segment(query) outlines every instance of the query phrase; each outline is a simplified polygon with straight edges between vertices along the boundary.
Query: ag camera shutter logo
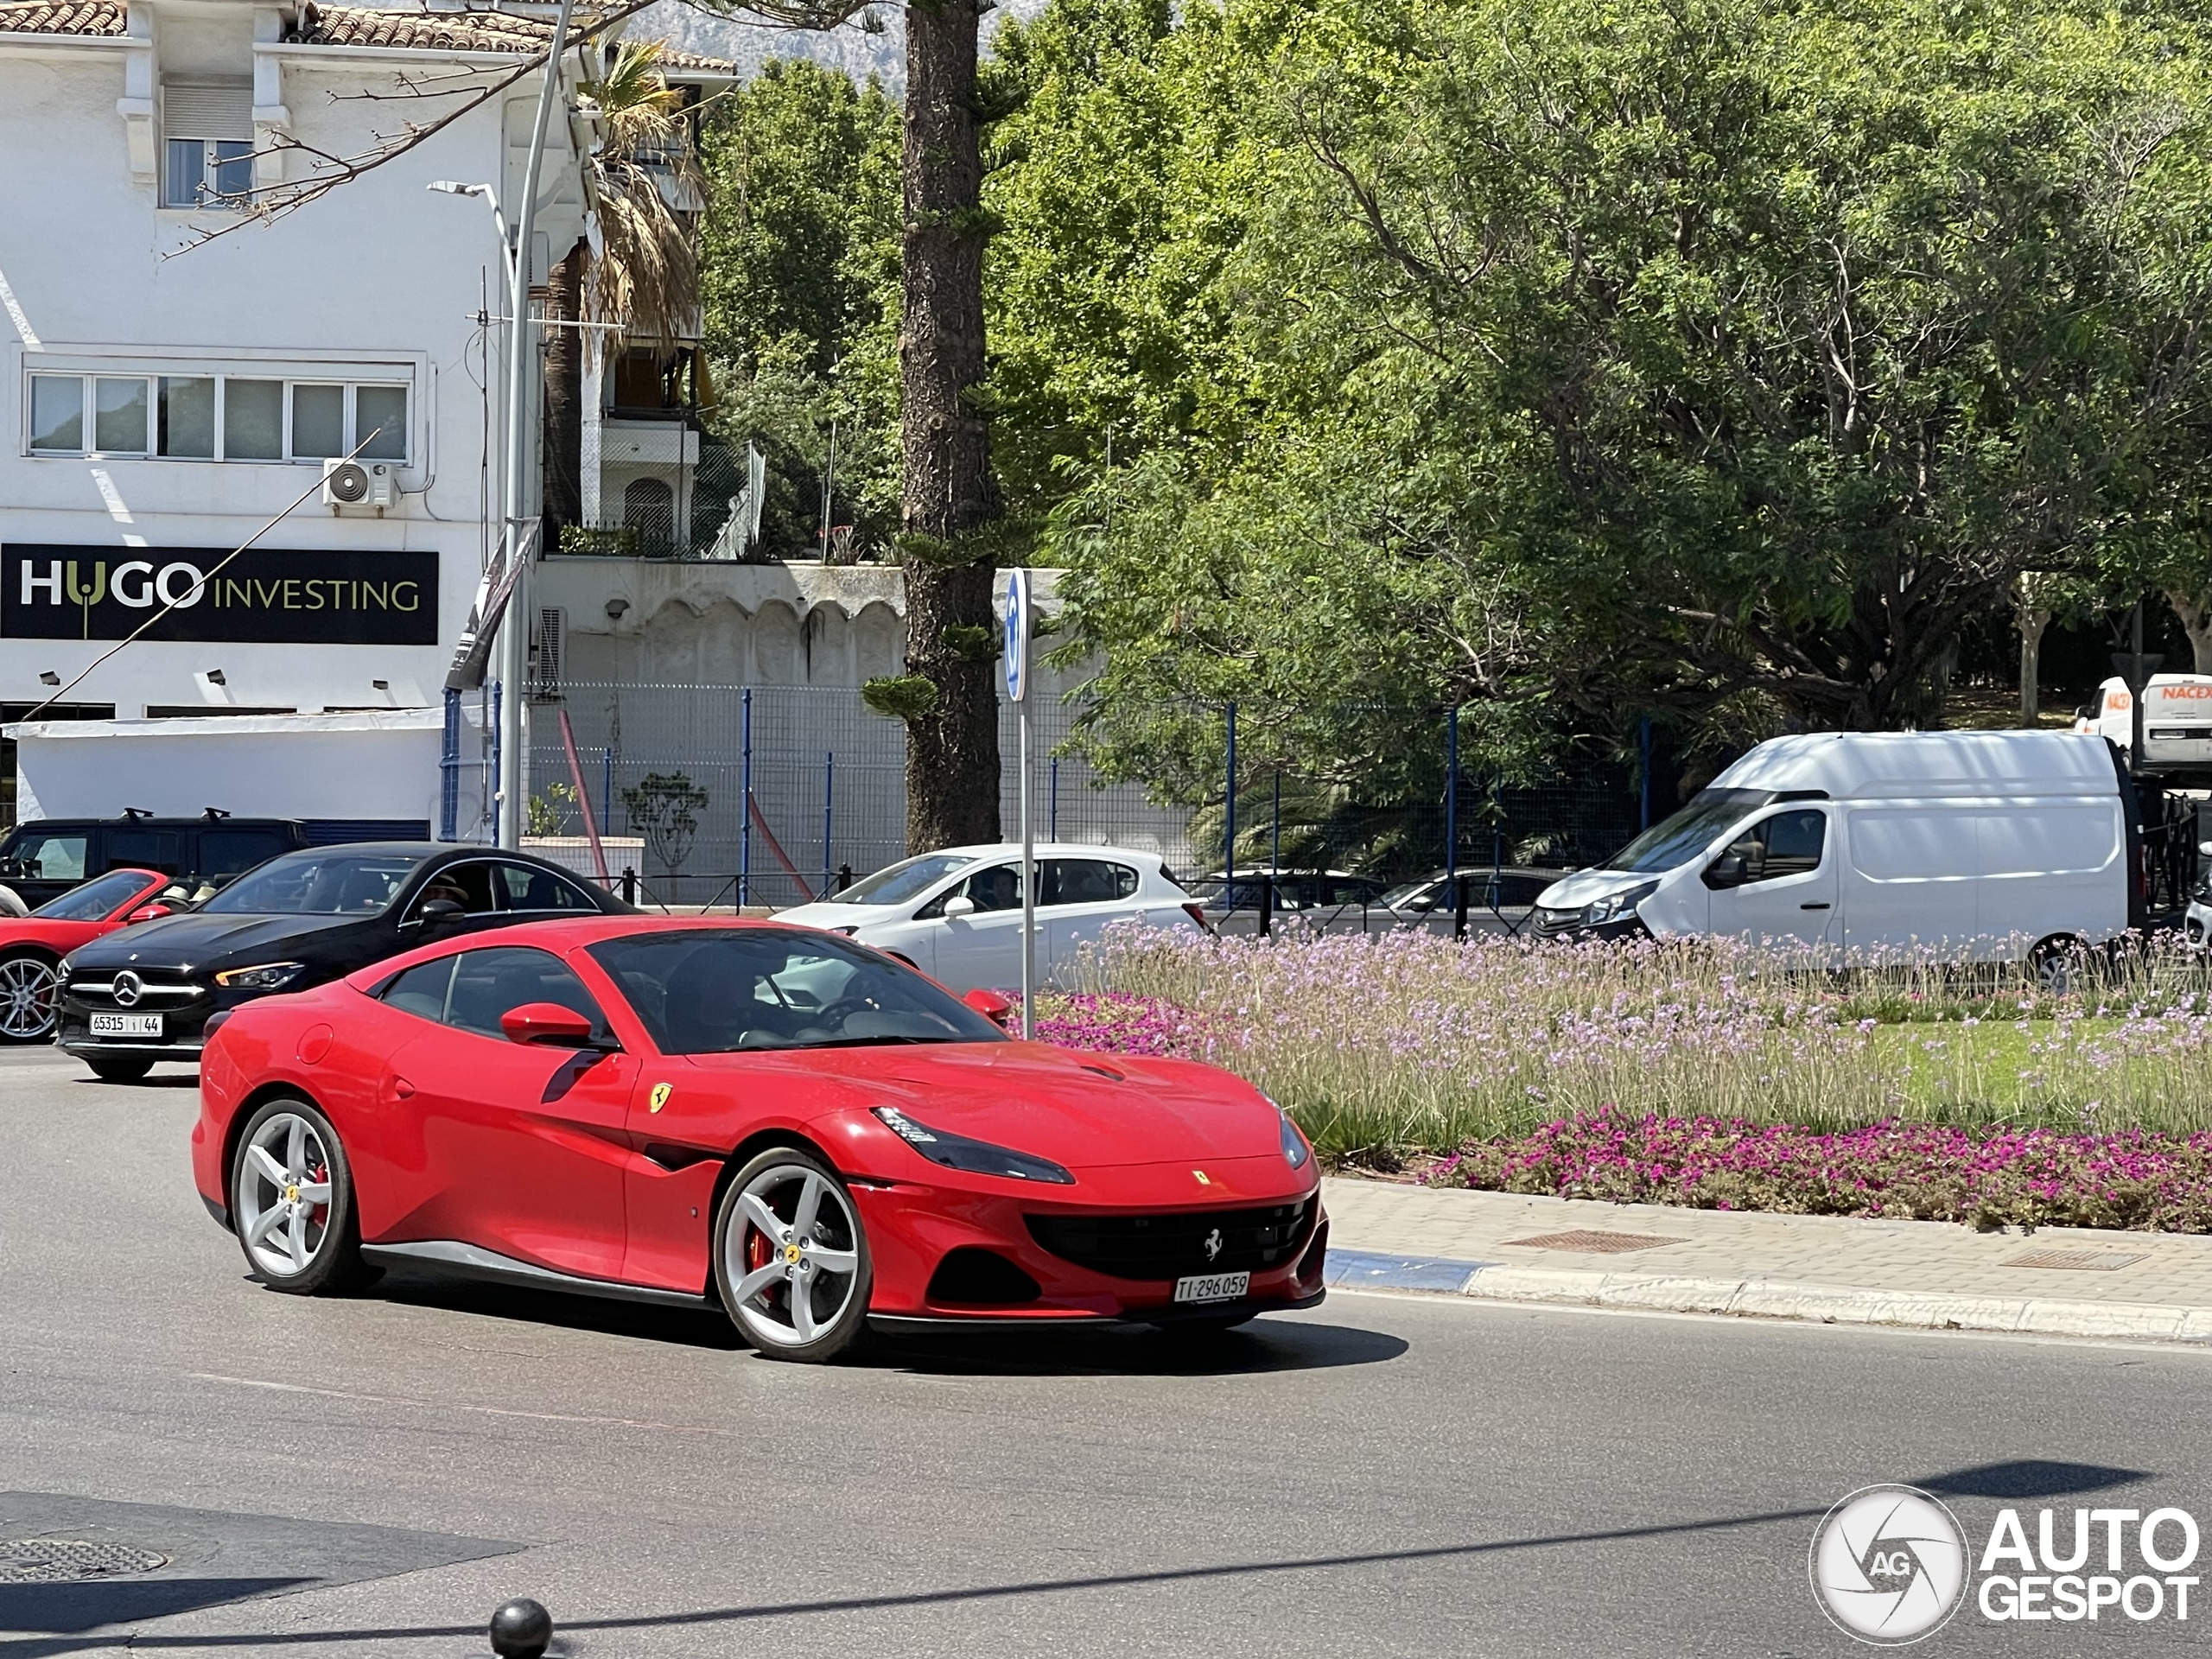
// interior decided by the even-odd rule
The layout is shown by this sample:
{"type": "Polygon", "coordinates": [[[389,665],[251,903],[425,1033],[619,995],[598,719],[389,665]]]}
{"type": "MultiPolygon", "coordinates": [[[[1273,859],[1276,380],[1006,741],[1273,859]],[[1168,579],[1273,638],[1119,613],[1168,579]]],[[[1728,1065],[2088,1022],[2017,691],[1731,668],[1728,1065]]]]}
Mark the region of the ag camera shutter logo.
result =
{"type": "Polygon", "coordinates": [[[1856,1639],[1876,1646],[1901,1647],[1917,1642],[1942,1626],[1964,1602],[1967,1587],[1967,1548],[1963,1532],[1948,1509],[1930,1494],[1906,1485],[1884,1484],[1856,1491],[1831,1509],[1815,1532],[1808,1565],[1815,1598],[1831,1623],[1856,1639]]]}

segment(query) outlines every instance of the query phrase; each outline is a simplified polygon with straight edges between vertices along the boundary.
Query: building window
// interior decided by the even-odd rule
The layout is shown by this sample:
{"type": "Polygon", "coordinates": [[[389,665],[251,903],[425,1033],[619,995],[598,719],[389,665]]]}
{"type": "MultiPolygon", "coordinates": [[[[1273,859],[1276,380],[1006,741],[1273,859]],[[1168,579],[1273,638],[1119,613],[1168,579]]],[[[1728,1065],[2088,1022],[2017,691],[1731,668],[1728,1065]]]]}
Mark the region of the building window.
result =
{"type": "Polygon", "coordinates": [[[240,461],[316,461],[359,452],[363,460],[408,463],[410,388],[397,384],[301,382],[229,375],[85,376],[37,373],[29,376],[29,451],[34,454],[139,456],[240,461]]]}
{"type": "Polygon", "coordinates": [[[249,81],[169,79],[162,86],[162,116],[166,137],[162,205],[175,209],[215,207],[235,209],[244,207],[252,190],[251,86],[249,81]]]}
{"type": "Polygon", "coordinates": [[[251,140],[208,140],[173,137],[168,140],[164,206],[172,208],[217,207],[236,210],[244,207],[252,190],[251,140]]]}
{"type": "Polygon", "coordinates": [[[639,552],[664,554],[674,543],[676,531],[674,493],[665,481],[651,478],[637,480],[628,484],[624,492],[624,527],[636,533],[639,552]]]}

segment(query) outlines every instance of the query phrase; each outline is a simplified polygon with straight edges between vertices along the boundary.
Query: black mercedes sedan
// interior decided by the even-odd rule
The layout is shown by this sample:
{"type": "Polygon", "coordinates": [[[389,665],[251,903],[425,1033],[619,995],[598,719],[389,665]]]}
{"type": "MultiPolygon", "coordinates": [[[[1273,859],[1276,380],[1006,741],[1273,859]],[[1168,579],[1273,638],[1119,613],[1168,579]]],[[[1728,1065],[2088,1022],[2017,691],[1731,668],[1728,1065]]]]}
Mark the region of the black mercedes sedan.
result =
{"type": "Polygon", "coordinates": [[[550,862],[525,854],[451,843],[370,842],[300,850],[271,860],[242,876],[193,912],[134,927],[79,948],[61,966],[58,1043],[107,1081],[136,1082],[162,1059],[196,1063],[208,1019],[254,997],[316,986],[430,940],[512,924],[593,913],[631,914],[632,907],[550,862]]]}

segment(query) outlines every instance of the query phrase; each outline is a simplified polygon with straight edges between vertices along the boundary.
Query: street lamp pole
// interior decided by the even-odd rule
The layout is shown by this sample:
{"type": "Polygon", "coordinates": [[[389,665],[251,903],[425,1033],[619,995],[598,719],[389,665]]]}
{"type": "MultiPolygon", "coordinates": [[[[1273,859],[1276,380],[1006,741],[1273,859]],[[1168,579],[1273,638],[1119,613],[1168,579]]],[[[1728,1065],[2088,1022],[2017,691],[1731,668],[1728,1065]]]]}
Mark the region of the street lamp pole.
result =
{"type": "Polygon", "coordinates": [[[525,163],[520,208],[512,235],[492,186],[437,181],[429,188],[450,194],[480,196],[490,204],[507,258],[508,312],[507,384],[505,402],[506,456],[503,496],[503,546],[506,559],[516,561],[499,639],[501,696],[497,836],[500,847],[518,848],[527,820],[524,791],[529,626],[529,561],[523,557],[529,520],[524,509],[529,435],[536,426],[525,419],[528,385],[530,263],[546,139],[572,17],[574,0],[561,0],[553,29],[525,163]]]}

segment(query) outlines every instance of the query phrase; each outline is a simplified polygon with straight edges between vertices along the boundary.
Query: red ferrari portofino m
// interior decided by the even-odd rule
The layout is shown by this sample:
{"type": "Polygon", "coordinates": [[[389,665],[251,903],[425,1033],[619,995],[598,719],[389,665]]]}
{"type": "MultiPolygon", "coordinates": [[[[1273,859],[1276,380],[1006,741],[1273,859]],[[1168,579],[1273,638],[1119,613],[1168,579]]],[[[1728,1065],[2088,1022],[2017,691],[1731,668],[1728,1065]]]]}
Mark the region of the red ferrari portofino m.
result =
{"type": "Polygon", "coordinates": [[[695,1306],[718,1301],[764,1355],[819,1362],[847,1351],[867,1331],[1128,1321],[1211,1330],[1320,1300],[1327,1231],[1311,1147],[1287,1118],[1249,1084],[1199,1063],[1090,1054],[1012,1039],[996,1021],[1007,1006],[985,991],[961,999],[906,966],[835,934],[771,924],[590,917],[430,945],[313,990],[254,1001],[210,1022],[193,1148],[198,1189],[266,1285],[300,1294],[351,1287],[385,1264],[426,1267],[526,1286],[695,1306]]]}

